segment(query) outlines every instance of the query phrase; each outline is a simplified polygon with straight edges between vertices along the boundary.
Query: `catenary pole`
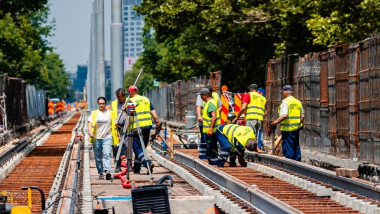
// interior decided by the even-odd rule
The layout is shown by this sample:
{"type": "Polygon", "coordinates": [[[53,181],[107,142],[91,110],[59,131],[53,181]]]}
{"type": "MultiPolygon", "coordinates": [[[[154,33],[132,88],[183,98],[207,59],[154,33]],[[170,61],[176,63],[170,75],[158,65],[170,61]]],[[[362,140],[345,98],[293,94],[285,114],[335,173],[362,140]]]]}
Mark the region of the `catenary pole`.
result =
{"type": "Polygon", "coordinates": [[[122,0],[112,0],[111,7],[111,11],[112,15],[111,20],[111,74],[111,100],[116,99],[114,92],[119,88],[124,88],[124,79],[123,56],[123,34],[122,29],[123,31],[122,14],[122,0]]]}
{"type": "Polygon", "coordinates": [[[98,90],[97,96],[105,96],[105,74],[104,57],[105,53],[104,52],[104,0],[97,0],[97,9],[98,13],[97,22],[98,20],[97,27],[97,51],[98,56],[97,61],[98,59],[97,65],[98,63],[97,72],[97,79],[96,86],[98,90]]]}

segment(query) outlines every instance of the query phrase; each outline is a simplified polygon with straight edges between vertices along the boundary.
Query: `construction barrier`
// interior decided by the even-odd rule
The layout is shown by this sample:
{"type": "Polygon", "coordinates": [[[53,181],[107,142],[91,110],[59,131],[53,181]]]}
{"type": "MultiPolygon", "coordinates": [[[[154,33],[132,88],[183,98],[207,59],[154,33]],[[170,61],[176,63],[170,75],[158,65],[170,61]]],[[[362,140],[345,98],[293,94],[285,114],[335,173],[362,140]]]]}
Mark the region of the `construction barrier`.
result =
{"type": "Polygon", "coordinates": [[[54,114],[54,105],[53,101],[49,101],[48,104],[48,114],[50,115],[54,114]]]}
{"type": "Polygon", "coordinates": [[[229,105],[228,99],[228,95],[224,93],[223,92],[221,96],[220,99],[221,97],[222,106],[222,110],[220,115],[221,121],[222,124],[226,124],[228,121],[229,105]]]}
{"type": "Polygon", "coordinates": [[[62,102],[57,102],[55,108],[55,113],[59,113],[63,111],[64,109],[64,103],[62,102]]]}

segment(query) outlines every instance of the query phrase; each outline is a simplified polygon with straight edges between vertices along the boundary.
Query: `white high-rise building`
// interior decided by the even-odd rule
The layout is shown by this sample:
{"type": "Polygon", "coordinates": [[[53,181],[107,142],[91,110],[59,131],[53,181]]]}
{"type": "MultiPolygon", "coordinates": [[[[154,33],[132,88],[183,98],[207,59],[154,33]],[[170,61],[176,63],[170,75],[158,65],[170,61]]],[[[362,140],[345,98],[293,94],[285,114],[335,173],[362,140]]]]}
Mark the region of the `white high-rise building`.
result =
{"type": "Polygon", "coordinates": [[[144,24],[143,17],[138,15],[134,9],[133,11],[133,6],[138,6],[141,4],[141,0],[123,0],[122,16],[123,22],[123,35],[124,39],[123,50],[125,60],[130,60],[136,58],[143,52],[142,37],[142,29],[144,24]]]}

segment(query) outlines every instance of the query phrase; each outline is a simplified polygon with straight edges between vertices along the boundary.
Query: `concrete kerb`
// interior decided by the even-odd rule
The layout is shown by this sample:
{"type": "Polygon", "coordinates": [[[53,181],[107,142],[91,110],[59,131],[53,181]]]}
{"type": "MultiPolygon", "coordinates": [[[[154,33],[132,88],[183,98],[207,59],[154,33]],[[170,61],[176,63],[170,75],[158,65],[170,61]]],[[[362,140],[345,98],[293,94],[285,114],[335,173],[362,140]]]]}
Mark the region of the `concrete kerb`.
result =
{"type": "Polygon", "coordinates": [[[216,205],[224,210],[228,213],[234,214],[243,213],[246,211],[240,208],[241,207],[236,208],[235,204],[234,204],[228,199],[218,190],[214,190],[206,184],[201,181],[185,169],[173,163],[162,157],[158,154],[152,152],[153,157],[158,163],[174,172],[189,183],[192,186],[205,196],[212,196],[214,197],[214,201],[216,205]],[[229,211],[231,212],[227,212],[227,210],[229,211]]]}
{"type": "Polygon", "coordinates": [[[85,132],[84,141],[84,153],[83,178],[83,189],[82,193],[83,197],[82,208],[82,213],[92,213],[93,211],[91,184],[91,179],[90,174],[91,176],[90,169],[90,148],[89,137],[87,132],[85,132]]]}
{"type": "MultiPolygon", "coordinates": [[[[75,135],[75,131],[73,129],[71,138],[67,148],[71,148],[66,150],[62,158],[52,186],[49,192],[49,195],[46,201],[46,204],[48,208],[52,203],[56,203],[57,197],[59,197],[60,196],[59,187],[62,181],[64,173],[66,172],[65,167],[70,155],[72,146],[74,142],[75,135]]],[[[67,118],[58,126],[53,129],[53,131],[56,131],[60,129],[63,125],[64,124],[68,122],[74,114],[72,114],[67,118]]],[[[74,129],[76,129],[79,125],[84,116],[82,113],[81,117],[76,125],[74,129]]],[[[51,214],[53,209],[53,206],[48,209],[45,213],[51,214]]]]}
{"type": "MultiPolygon", "coordinates": [[[[361,210],[371,210],[377,209],[368,202],[338,191],[333,191],[333,188],[328,188],[322,185],[313,183],[310,181],[305,179],[299,178],[293,175],[291,175],[282,171],[258,164],[257,163],[249,162],[247,166],[248,167],[253,169],[270,175],[287,182],[297,186],[301,188],[314,193],[318,196],[330,197],[330,199],[344,206],[346,206],[358,211],[362,212],[361,210]]],[[[373,213],[377,213],[374,210],[373,213]]]]}

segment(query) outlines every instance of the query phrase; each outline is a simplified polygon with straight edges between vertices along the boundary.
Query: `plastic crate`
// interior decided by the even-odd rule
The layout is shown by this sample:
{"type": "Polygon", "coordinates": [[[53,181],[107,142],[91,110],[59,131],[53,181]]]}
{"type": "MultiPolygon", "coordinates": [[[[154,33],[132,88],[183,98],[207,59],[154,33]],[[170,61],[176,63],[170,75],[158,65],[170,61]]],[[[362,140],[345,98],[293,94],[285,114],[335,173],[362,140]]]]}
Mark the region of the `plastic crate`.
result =
{"type": "Polygon", "coordinates": [[[155,214],[170,214],[170,209],[168,195],[168,190],[166,185],[149,185],[147,186],[143,186],[137,189],[132,190],[132,194],[133,212],[134,214],[138,214],[147,213],[151,211],[155,214]]]}

